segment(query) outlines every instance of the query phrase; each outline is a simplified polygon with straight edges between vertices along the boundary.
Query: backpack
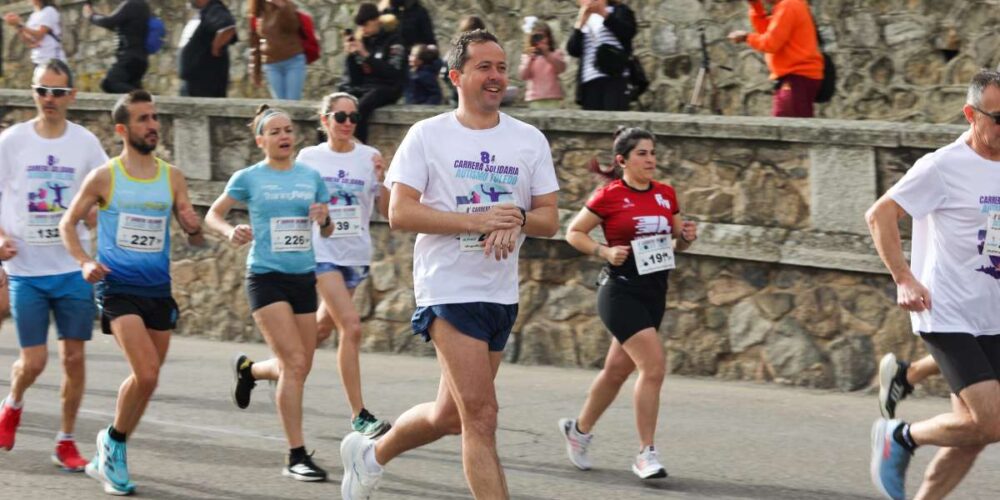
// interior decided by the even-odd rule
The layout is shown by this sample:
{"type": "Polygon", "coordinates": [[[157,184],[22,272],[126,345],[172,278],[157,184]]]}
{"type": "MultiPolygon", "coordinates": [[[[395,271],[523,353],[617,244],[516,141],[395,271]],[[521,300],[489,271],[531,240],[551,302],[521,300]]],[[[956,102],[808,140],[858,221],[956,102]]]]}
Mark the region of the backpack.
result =
{"type": "Polygon", "coordinates": [[[628,63],[628,69],[629,73],[628,86],[629,97],[631,101],[638,101],[639,97],[648,89],[650,82],[644,69],[640,61],[634,56],[630,56],[628,63]]]}
{"type": "Polygon", "coordinates": [[[165,24],[161,18],[154,16],[150,16],[148,23],[148,30],[145,45],[145,51],[149,54],[154,54],[160,51],[163,47],[165,43],[166,33],[166,29],[165,24]]]}
{"type": "Polygon", "coordinates": [[[303,49],[307,64],[312,63],[320,58],[320,48],[318,39],[316,35],[313,18],[309,15],[301,11],[297,11],[300,23],[300,30],[299,34],[302,43],[303,49]]]}
{"type": "Polygon", "coordinates": [[[836,67],[830,55],[823,50],[824,43],[814,19],[814,26],[816,29],[816,33],[818,44],[824,63],[823,78],[819,89],[814,99],[815,103],[826,103],[831,100],[836,91],[836,82],[837,76],[836,67]]]}

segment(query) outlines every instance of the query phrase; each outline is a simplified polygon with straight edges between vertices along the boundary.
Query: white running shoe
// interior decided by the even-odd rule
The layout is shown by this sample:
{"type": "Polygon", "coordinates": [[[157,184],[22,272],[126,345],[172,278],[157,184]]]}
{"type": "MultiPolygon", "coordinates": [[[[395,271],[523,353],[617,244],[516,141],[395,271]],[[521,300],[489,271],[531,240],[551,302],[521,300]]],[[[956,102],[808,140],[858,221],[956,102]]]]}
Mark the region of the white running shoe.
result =
{"type": "Polygon", "coordinates": [[[575,419],[564,418],[559,420],[559,427],[565,439],[567,455],[572,464],[582,471],[591,470],[592,464],[588,455],[588,448],[594,435],[590,434],[582,434],[576,430],[576,423],[575,419]]]}
{"type": "Polygon", "coordinates": [[[381,469],[376,472],[372,472],[365,463],[364,457],[368,449],[374,445],[374,440],[365,437],[357,432],[352,432],[343,439],[340,450],[343,463],[344,474],[341,484],[342,499],[347,500],[360,500],[369,499],[377,487],[384,473],[381,469]]]}
{"type": "Polygon", "coordinates": [[[667,472],[658,459],[658,453],[653,446],[648,446],[638,454],[632,467],[633,472],[641,479],[663,478],[668,476],[667,472]]]}

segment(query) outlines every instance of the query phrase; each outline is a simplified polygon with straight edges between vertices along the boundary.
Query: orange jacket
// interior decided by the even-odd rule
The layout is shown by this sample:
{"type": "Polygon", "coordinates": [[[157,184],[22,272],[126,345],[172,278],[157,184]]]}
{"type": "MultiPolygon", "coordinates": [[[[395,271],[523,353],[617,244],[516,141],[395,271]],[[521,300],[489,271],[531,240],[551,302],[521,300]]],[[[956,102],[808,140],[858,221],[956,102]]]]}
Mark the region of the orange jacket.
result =
{"type": "Polygon", "coordinates": [[[822,56],[819,50],[815,25],[808,5],[805,0],[777,0],[769,17],[760,0],[750,2],[750,20],[756,32],[748,35],[747,44],[754,49],[765,53],[766,61],[771,72],[770,79],[776,79],[791,74],[818,80],[823,78],[824,65],[822,56]]]}

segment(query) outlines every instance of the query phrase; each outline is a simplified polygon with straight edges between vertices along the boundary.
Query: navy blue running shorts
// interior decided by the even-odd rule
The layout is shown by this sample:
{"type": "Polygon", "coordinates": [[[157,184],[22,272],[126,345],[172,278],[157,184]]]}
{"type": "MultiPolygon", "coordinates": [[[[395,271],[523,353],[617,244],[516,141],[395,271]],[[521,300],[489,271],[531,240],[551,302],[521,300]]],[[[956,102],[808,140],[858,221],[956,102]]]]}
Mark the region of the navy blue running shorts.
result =
{"type": "Polygon", "coordinates": [[[425,341],[430,341],[430,327],[435,318],[439,317],[447,321],[463,334],[487,342],[490,352],[500,352],[504,349],[517,317],[518,311],[518,304],[502,304],[483,302],[471,302],[473,303],[446,304],[418,307],[412,316],[411,323],[414,335],[421,335],[425,341]]]}

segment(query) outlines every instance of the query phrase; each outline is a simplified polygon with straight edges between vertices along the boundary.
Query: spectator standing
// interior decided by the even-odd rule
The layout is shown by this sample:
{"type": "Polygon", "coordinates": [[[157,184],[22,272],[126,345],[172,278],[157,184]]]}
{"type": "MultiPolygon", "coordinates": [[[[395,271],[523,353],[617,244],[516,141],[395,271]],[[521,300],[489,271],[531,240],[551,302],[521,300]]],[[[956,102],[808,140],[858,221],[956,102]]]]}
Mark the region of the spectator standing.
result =
{"type": "Polygon", "coordinates": [[[20,16],[12,12],[4,16],[5,22],[16,28],[19,37],[31,50],[30,59],[35,66],[43,64],[52,59],[66,60],[61,41],[62,33],[59,10],[54,6],[54,0],[31,0],[34,9],[26,22],[22,22],[20,16]]]}
{"type": "Polygon", "coordinates": [[[230,11],[221,0],[190,0],[190,5],[199,11],[197,16],[188,23],[184,30],[180,44],[179,75],[182,80],[181,95],[193,97],[226,97],[228,84],[230,63],[228,47],[237,41],[236,22],[230,11]]]}
{"type": "Polygon", "coordinates": [[[146,0],[122,0],[111,14],[103,15],[95,13],[90,3],[84,3],[83,14],[92,24],[117,32],[118,42],[115,62],[107,72],[100,85],[102,90],[107,93],[126,93],[142,87],[142,79],[148,68],[148,55],[145,47],[151,14],[150,7],[146,0]]]}
{"type": "Polygon", "coordinates": [[[558,109],[564,96],[563,90],[558,75],[566,69],[565,56],[561,50],[552,48],[557,46],[550,27],[545,22],[535,21],[526,35],[524,52],[519,66],[519,77],[525,81],[527,86],[525,98],[531,108],[536,109],[558,109]]]}
{"type": "Polygon", "coordinates": [[[632,41],[636,33],[635,13],[623,3],[617,0],[579,0],[580,10],[574,30],[567,44],[567,54],[580,59],[576,100],[585,110],[628,110],[629,101],[626,68],[628,59],[632,53],[632,41]]]}
{"type": "Polygon", "coordinates": [[[377,108],[395,103],[403,94],[407,80],[406,52],[401,38],[396,31],[385,30],[379,18],[380,14],[377,5],[370,3],[361,3],[354,20],[357,27],[357,36],[352,32],[345,35],[344,46],[347,53],[346,64],[348,81],[341,85],[341,89],[359,98],[358,110],[360,115],[356,136],[361,142],[367,142],[369,121],[372,112],[377,108]]]}
{"type": "Polygon", "coordinates": [[[383,0],[379,6],[381,13],[392,14],[398,19],[400,26],[400,33],[405,49],[409,52],[416,44],[436,45],[436,39],[434,33],[433,23],[429,13],[419,0],[383,0]]]}
{"type": "Polygon", "coordinates": [[[817,31],[808,4],[802,0],[749,0],[749,18],[755,32],[733,31],[727,36],[732,43],[745,43],[753,49],[764,53],[770,72],[770,79],[775,81],[775,92],[773,98],[772,115],[778,117],[814,117],[813,103],[822,83],[824,71],[824,61],[818,45],[817,31]],[[771,7],[770,15],[765,9],[764,3],[771,7]]]}
{"type": "Polygon", "coordinates": [[[295,3],[291,0],[250,0],[249,7],[252,19],[251,23],[254,35],[250,41],[254,51],[253,72],[254,84],[260,84],[260,72],[256,67],[261,67],[266,75],[269,89],[273,99],[301,100],[305,80],[307,64],[300,33],[301,25],[295,3]]]}
{"type": "Polygon", "coordinates": [[[435,47],[422,44],[412,46],[409,57],[409,64],[410,70],[408,84],[405,93],[405,104],[419,104],[438,105],[442,103],[443,97],[438,78],[438,74],[442,65],[438,51],[435,47]]]}

